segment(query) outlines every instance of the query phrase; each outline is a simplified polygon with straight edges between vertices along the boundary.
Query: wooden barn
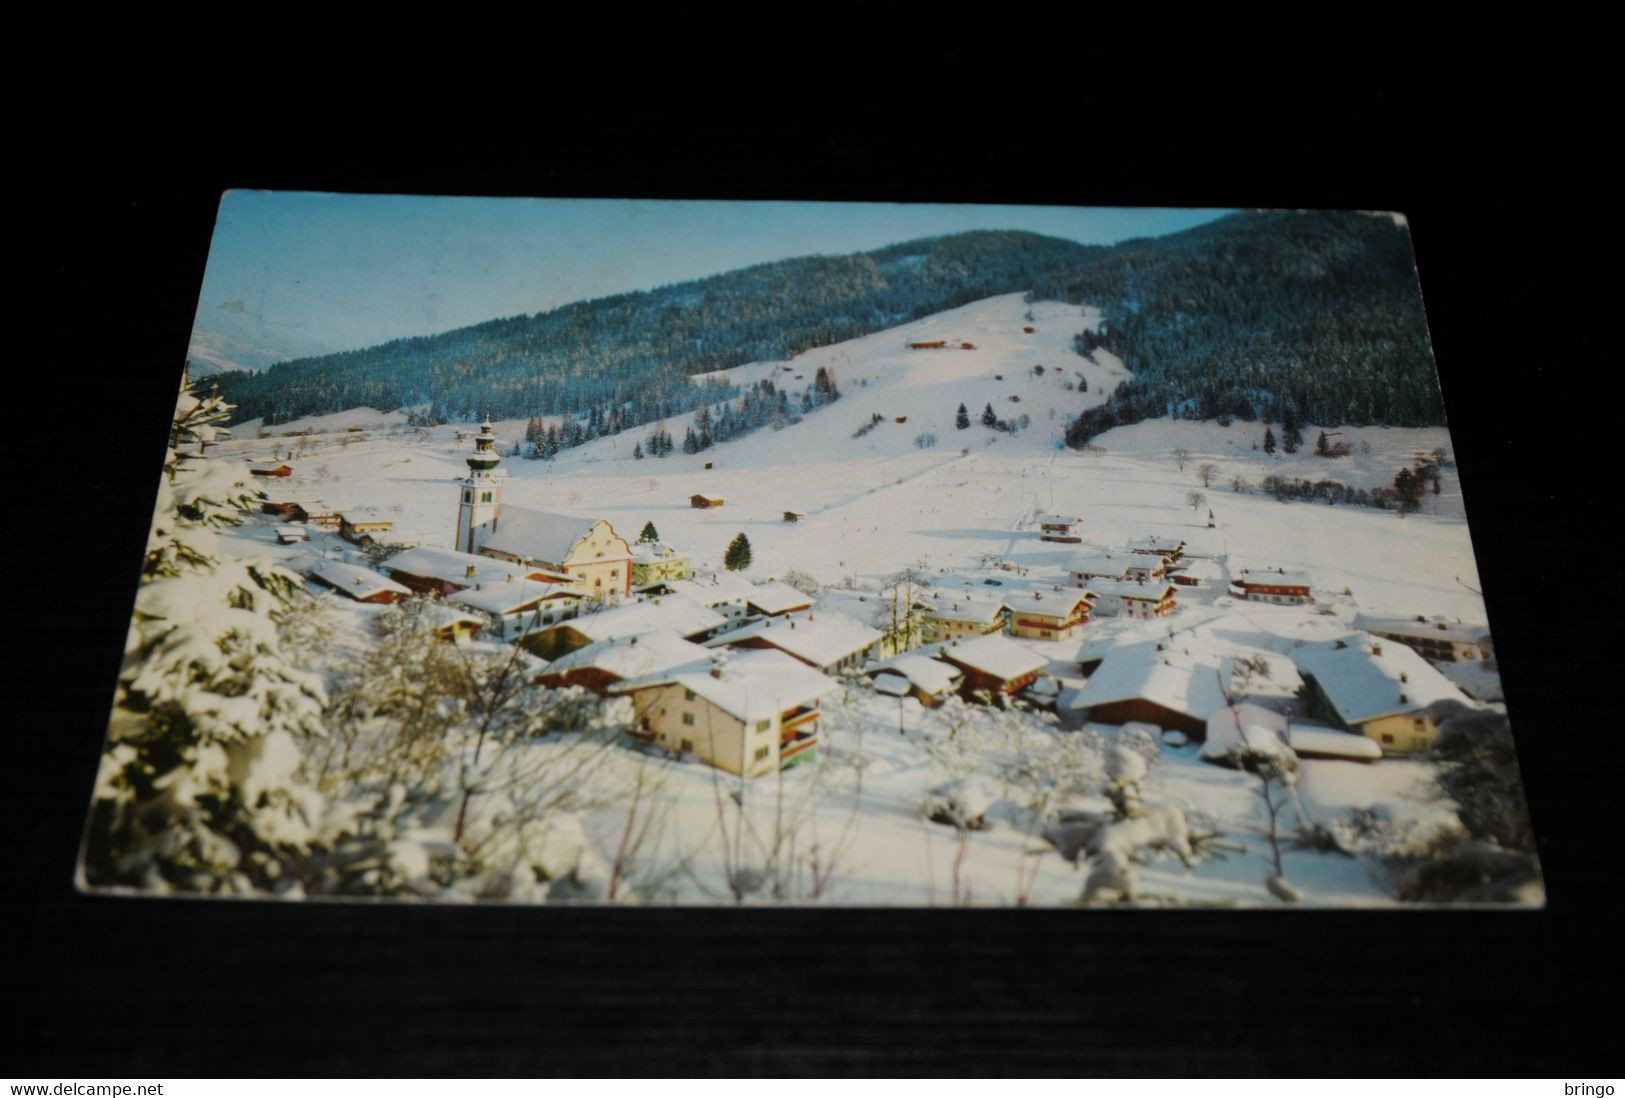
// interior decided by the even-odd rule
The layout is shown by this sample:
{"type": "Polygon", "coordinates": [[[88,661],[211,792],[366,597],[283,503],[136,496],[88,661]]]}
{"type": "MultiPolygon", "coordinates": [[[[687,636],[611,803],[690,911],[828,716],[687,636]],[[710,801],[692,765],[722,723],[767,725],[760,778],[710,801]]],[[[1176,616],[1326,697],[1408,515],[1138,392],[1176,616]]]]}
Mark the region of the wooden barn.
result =
{"type": "Polygon", "coordinates": [[[293,473],[293,469],[284,463],[273,466],[251,466],[250,471],[251,475],[263,477],[290,477],[293,473]]]}
{"type": "Polygon", "coordinates": [[[699,509],[722,507],[726,501],[720,497],[710,497],[700,494],[690,496],[690,504],[692,508],[699,509]]]}
{"type": "Polygon", "coordinates": [[[984,693],[995,702],[1013,695],[1030,686],[1049,662],[1028,648],[1004,636],[991,635],[947,644],[938,652],[938,656],[964,672],[958,691],[967,701],[981,700],[979,694],[984,693]]]}
{"type": "Polygon", "coordinates": [[[797,523],[807,516],[803,512],[787,510],[783,512],[783,521],[786,523],[797,523]]]}
{"type": "Polygon", "coordinates": [[[909,349],[938,349],[945,348],[947,344],[947,340],[931,340],[929,341],[922,340],[918,341],[910,341],[907,345],[909,349]]]}

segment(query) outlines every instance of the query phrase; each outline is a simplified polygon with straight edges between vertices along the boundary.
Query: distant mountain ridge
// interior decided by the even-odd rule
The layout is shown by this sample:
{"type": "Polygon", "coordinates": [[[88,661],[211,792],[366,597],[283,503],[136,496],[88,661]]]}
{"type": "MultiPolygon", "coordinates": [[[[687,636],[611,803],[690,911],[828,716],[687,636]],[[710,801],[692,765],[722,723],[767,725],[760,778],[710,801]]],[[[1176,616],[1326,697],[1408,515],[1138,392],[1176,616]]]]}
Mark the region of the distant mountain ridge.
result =
{"type": "Polygon", "coordinates": [[[698,280],[566,305],[544,313],[502,318],[440,334],[394,341],[371,348],[280,363],[258,372],[221,375],[221,391],[243,418],[264,417],[268,424],[365,405],[386,411],[426,403],[445,418],[586,414],[591,408],[629,408],[631,423],[644,423],[739,394],[718,382],[695,386],[689,375],[730,368],[751,361],[788,358],[808,348],[840,342],[990,296],[1019,291],[1078,267],[1103,249],[1020,231],[981,231],[912,241],[854,255],[802,257],[762,264],[698,280]]]}
{"type": "MultiPolygon", "coordinates": [[[[1067,439],[1076,446],[1111,426],[1164,416],[1420,426],[1445,422],[1408,235],[1390,216],[1340,212],[1253,211],[1233,214],[1183,232],[1098,247],[1017,231],[980,231],[911,241],[860,254],[793,258],[646,291],[627,293],[360,350],[280,363],[262,371],[221,375],[221,390],[245,418],[263,416],[267,423],[364,406],[388,410],[428,403],[439,417],[589,416],[623,426],[650,422],[740,395],[726,382],[689,376],[762,360],[781,359],[999,294],[1028,290],[1033,298],[1096,305],[1106,314],[1102,342],[1134,372],[1134,379],[1069,425],[1067,439]]],[[[1088,353],[1095,338],[1080,333],[1079,353],[1088,353]]]]}

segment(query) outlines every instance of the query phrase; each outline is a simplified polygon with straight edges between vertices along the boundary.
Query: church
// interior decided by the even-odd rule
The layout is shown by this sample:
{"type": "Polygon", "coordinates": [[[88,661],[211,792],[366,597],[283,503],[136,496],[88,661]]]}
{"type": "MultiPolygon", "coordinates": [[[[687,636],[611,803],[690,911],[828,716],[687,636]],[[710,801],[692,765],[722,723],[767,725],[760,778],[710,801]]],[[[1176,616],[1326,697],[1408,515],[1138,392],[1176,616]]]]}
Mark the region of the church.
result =
{"type": "Polygon", "coordinates": [[[501,496],[504,473],[498,470],[501,459],[494,446],[496,440],[488,416],[474,440],[474,450],[465,459],[470,473],[461,483],[457,528],[453,547],[461,551],[568,575],[587,593],[602,598],[628,595],[631,589],[632,555],[629,543],[617,534],[607,520],[592,520],[512,505],[503,506],[501,496]]]}

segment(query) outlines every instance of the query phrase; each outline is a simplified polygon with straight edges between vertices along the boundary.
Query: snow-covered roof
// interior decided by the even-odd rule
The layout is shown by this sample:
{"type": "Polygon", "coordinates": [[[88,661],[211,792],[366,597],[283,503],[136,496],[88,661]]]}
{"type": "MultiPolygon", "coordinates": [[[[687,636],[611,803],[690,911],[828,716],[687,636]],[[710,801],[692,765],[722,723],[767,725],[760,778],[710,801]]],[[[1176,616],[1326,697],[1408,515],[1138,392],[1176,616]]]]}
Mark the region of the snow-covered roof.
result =
{"type": "Polygon", "coordinates": [[[597,521],[563,514],[537,510],[504,503],[500,511],[497,528],[486,537],[483,546],[521,558],[539,560],[558,565],[566,560],[576,543],[586,536],[597,521]]]}
{"type": "Polygon", "coordinates": [[[960,621],[985,624],[1003,612],[1004,604],[1000,599],[974,596],[939,594],[926,598],[922,598],[919,602],[927,616],[946,621],[960,621]]]}
{"type": "Polygon", "coordinates": [[[550,673],[591,668],[612,674],[621,679],[631,679],[692,670],[707,671],[714,655],[708,650],[683,638],[671,630],[658,630],[626,637],[617,637],[595,642],[555,660],[549,666],[550,673]]]}
{"type": "Polygon", "coordinates": [[[1139,568],[1156,567],[1158,562],[1143,554],[1127,554],[1117,555],[1092,549],[1073,554],[1067,564],[1068,571],[1103,576],[1120,576],[1130,567],[1139,568]]]}
{"type": "Polygon", "coordinates": [[[419,606],[419,613],[438,627],[444,627],[462,624],[466,624],[483,627],[487,621],[481,617],[439,602],[426,601],[419,606]]]}
{"type": "Polygon", "coordinates": [[[1080,517],[1073,515],[1051,514],[1039,514],[1035,520],[1041,526],[1068,526],[1078,524],[1084,520],[1080,517]]]}
{"type": "Polygon", "coordinates": [[[720,573],[704,579],[674,580],[666,581],[666,587],[674,593],[683,595],[704,606],[715,606],[728,603],[741,604],[755,591],[754,585],[733,573],[720,573]]]}
{"type": "Polygon", "coordinates": [[[680,685],[739,719],[747,721],[770,718],[791,709],[808,705],[840,686],[837,682],[784,653],[772,651],[744,651],[731,653],[705,670],[685,670],[661,673],[621,682],[610,687],[611,693],[626,693],[671,684],[680,685]]]}
{"type": "Polygon", "coordinates": [[[727,623],[722,615],[681,595],[670,595],[626,605],[583,616],[566,623],[571,628],[593,641],[632,636],[660,630],[668,630],[685,637],[707,632],[727,623]]]}
{"type": "Polygon", "coordinates": [[[579,587],[522,579],[513,581],[467,588],[447,596],[447,601],[495,614],[510,614],[543,600],[585,597],[589,592],[579,587]]]}
{"type": "Polygon", "coordinates": [[[913,685],[908,678],[891,671],[883,671],[873,676],[873,683],[877,692],[891,696],[900,697],[906,696],[912,692],[913,685]]]}
{"type": "Polygon", "coordinates": [[[1364,736],[1327,728],[1294,724],[1289,730],[1289,743],[1295,752],[1304,755],[1322,755],[1366,761],[1382,758],[1382,748],[1373,740],[1364,736]]]}
{"type": "Polygon", "coordinates": [[[341,513],[344,520],[353,525],[360,523],[388,523],[392,525],[396,519],[394,515],[377,508],[347,508],[341,513]]]}
{"type": "Polygon", "coordinates": [[[1220,758],[1235,750],[1247,750],[1263,754],[1285,755],[1287,747],[1288,716],[1253,703],[1243,702],[1233,706],[1221,706],[1207,716],[1205,741],[1200,754],[1202,758],[1220,758]]]}
{"type": "Polygon", "coordinates": [[[431,546],[418,546],[389,558],[384,565],[386,569],[418,576],[423,576],[470,587],[495,583],[517,582],[527,577],[563,583],[572,583],[571,577],[537,568],[518,565],[484,556],[431,546]],[[469,566],[474,567],[474,575],[468,576],[469,566]]]}
{"type": "Polygon", "coordinates": [[[952,665],[918,652],[905,652],[869,666],[865,671],[873,675],[896,674],[904,677],[916,686],[930,694],[939,694],[952,689],[963,673],[952,665]]]}
{"type": "Polygon", "coordinates": [[[1001,594],[1002,603],[1013,612],[1060,617],[1067,617],[1074,611],[1080,602],[1089,602],[1095,591],[1076,588],[1066,587],[1058,590],[1030,589],[1009,590],[1001,594]]]}
{"type": "Polygon", "coordinates": [[[840,613],[820,612],[767,619],[720,635],[707,642],[708,647],[726,646],[752,639],[759,639],[817,666],[827,666],[869,647],[881,639],[882,633],[840,613]]]}
{"type": "Polygon", "coordinates": [[[780,581],[770,581],[752,585],[752,591],[746,598],[746,605],[765,614],[783,614],[810,607],[814,601],[812,597],[780,581]]]}
{"type": "Polygon", "coordinates": [[[371,569],[335,560],[319,559],[306,569],[306,574],[322,581],[329,587],[340,590],[356,599],[365,599],[384,592],[406,596],[412,593],[409,589],[371,569]]]}
{"type": "Polygon", "coordinates": [[[1357,724],[1386,716],[1414,712],[1442,699],[1471,704],[1458,688],[1414,650],[1399,642],[1374,638],[1367,634],[1355,634],[1339,642],[1307,645],[1292,650],[1291,657],[1303,674],[1312,676],[1345,724],[1357,724]]]}
{"type": "Polygon", "coordinates": [[[1142,554],[1154,552],[1168,554],[1183,548],[1185,541],[1180,538],[1150,536],[1130,540],[1126,547],[1130,552],[1142,554]]]}
{"type": "Polygon", "coordinates": [[[1224,573],[1222,566],[1215,560],[1208,558],[1185,558],[1176,568],[1179,573],[1185,576],[1199,580],[1215,580],[1221,578],[1224,573]]]}
{"type": "Polygon", "coordinates": [[[1252,693],[1291,697],[1300,683],[1291,661],[1277,654],[1236,645],[1221,646],[1206,640],[1186,636],[1162,641],[1152,639],[1116,647],[1108,653],[1078,695],[1075,705],[1085,708],[1138,698],[1150,701],[1176,712],[1206,720],[1214,711],[1229,704],[1227,693],[1236,693],[1242,686],[1235,671],[1238,659],[1260,660],[1266,670],[1248,680],[1247,690],[1252,693]]]}
{"type": "Polygon", "coordinates": [[[1091,589],[1097,596],[1113,596],[1121,598],[1159,601],[1171,591],[1176,590],[1173,583],[1165,579],[1157,579],[1142,583],[1130,580],[1100,580],[1091,580],[1091,589]]]}
{"type": "Polygon", "coordinates": [[[631,558],[639,564],[648,564],[676,560],[686,559],[688,554],[679,552],[673,547],[661,542],[638,542],[630,545],[631,558]]]}
{"type": "Polygon", "coordinates": [[[1024,645],[1005,636],[994,634],[942,645],[939,650],[943,658],[995,676],[1003,680],[1010,680],[1042,669],[1049,663],[1046,658],[1038,655],[1024,645]]]}
{"type": "Polygon", "coordinates": [[[1456,623],[1439,620],[1418,621],[1413,617],[1382,617],[1361,613],[1355,616],[1355,625],[1359,628],[1370,632],[1419,637],[1459,643],[1480,644],[1488,639],[1488,628],[1482,624],[1456,623]]]}
{"type": "Polygon", "coordinates": [[[1235,578],[1235,582],[1245,587],[1253,585],[1290,586],[1309,588],[1313,585],[1312,577],[1306,572],[1298,571],[1253,571],[1235,578]]]}

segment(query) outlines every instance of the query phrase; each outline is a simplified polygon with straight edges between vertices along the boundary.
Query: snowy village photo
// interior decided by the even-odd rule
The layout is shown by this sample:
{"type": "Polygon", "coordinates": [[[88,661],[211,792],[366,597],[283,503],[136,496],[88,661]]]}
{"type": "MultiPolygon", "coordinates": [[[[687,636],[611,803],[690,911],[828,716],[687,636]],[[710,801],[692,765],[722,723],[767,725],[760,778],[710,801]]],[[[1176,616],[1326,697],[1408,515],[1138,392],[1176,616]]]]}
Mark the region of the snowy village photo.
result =
{"type": "Polygon", "coordinates": [[[91,892],[458,903],[1203,908],[1539,907],[1544,895],[1404,217],[1361,212],[435,198],[233,191],[223,197],[177,403],[78,872],[91,892]]]}

